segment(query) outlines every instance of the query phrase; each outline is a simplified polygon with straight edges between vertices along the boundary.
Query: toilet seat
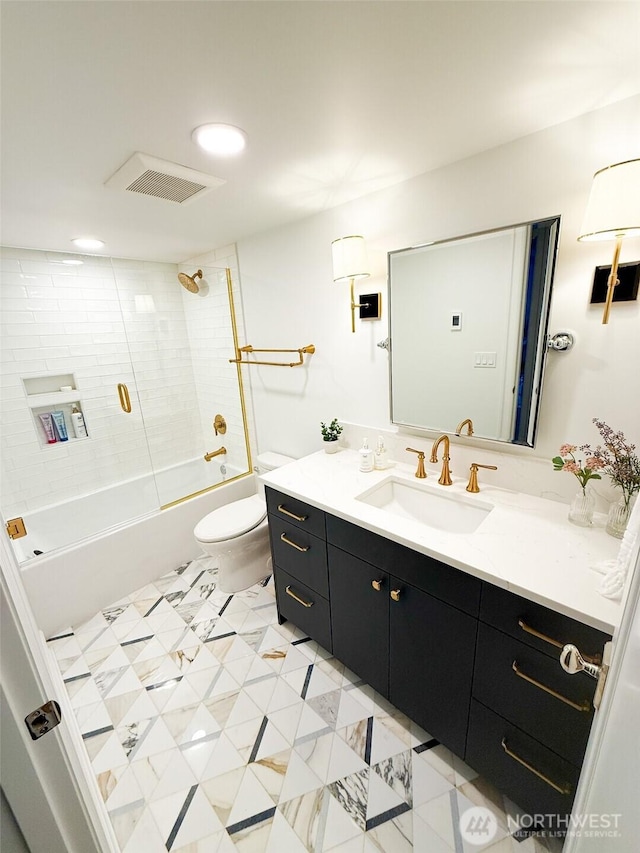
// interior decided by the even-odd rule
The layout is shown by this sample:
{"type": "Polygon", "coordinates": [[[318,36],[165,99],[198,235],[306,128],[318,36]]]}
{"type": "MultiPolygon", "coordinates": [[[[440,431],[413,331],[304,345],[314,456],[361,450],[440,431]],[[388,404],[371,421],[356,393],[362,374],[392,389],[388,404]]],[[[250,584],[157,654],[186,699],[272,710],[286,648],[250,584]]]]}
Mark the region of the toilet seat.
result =
{"type": "Polygon", "coordinates": [[[204,517],[196,526],[194,530],[194,536],[198,541],[210,543],[221,542],[238,537],[258,526],[266,518],[267,510],[264,498],[257,494],[247,498],[238,500],[214,510],[204,517]]]}

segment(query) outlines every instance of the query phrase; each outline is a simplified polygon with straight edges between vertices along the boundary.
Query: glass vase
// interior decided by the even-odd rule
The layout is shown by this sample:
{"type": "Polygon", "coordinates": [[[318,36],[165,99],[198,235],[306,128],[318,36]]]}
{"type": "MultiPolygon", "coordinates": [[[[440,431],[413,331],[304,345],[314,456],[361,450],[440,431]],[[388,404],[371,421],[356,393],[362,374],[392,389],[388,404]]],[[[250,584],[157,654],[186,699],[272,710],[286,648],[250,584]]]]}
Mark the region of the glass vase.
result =
{"type": "Polygon", "coordinates": [[[631,512],[633,501],[631,498],[627,498],[623,495],[619,500],[611,504],[609,510],[605,529],[608,534],[619,539],[623,538],[631,512]]]}
{"type": "Polygon", "coordinates": [[[595,499],[592,493],[586,489],[580,489],[576,494],[570,506],[568,516],[569,521],[577,526],[587,527],[592,525],[593,517],[595,506],[595,499]]]}

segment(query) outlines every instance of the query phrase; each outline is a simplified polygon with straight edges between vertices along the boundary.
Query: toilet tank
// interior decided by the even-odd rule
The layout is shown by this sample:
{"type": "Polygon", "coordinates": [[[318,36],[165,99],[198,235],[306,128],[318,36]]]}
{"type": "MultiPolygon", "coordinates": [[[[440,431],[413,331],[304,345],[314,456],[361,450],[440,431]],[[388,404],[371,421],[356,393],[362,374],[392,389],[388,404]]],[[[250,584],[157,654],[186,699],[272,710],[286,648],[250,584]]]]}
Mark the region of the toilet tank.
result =
{"type": "Polygon", "coordinates": [[[258,455],[256,461],[256,472],[258,474],[267,472],[283,466],[296,460],[289,456],[269,451],[267,451],[258,455]]]}

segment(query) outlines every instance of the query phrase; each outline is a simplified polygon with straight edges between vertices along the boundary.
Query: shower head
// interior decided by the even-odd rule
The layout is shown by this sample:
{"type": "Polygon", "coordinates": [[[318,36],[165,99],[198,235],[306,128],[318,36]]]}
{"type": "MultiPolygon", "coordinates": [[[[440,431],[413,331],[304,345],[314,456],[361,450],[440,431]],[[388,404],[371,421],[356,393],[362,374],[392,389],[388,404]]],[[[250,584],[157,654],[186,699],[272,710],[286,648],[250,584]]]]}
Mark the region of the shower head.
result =
{"type": "Polygon", "coordinates": [[[178,273],[178,280],[183,287],[190,292],[195,293],[199,292],[199,286],[195,279],[198,278],[202,279],[203,275],[202,270],[198,269],[192,276],[182,272],[178,273]]]}

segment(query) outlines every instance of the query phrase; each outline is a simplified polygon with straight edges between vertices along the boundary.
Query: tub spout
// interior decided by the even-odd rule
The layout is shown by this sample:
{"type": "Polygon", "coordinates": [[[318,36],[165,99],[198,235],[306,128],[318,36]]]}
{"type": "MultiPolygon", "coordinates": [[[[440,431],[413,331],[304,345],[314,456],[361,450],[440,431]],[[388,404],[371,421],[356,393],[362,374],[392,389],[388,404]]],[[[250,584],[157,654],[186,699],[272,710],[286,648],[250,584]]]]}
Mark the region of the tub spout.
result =
{"type": "Polygon", "coordinates": [[[217,450],[204,454],[204,460],[209,463],[214,457],[225,454],[227,453],[227,449],[223,446],[217,450]]]}

